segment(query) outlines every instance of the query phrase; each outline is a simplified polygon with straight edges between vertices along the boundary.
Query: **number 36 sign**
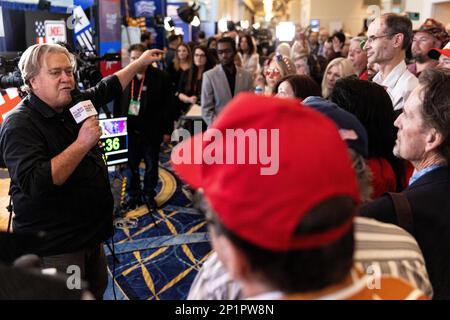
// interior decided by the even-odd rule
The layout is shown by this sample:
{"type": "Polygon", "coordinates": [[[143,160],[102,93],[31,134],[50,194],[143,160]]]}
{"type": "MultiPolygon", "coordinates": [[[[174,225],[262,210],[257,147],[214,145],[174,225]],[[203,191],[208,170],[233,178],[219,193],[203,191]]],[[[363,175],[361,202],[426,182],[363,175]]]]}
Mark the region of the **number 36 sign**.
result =
{"type": "Polygon", "coordinates": [[[100,125],[102,128],[103,133],[100,139],[100,142],[103,147],[105,157],[105,161],[108,166],[110,166],[128,162],[127,152],[128,154],[127,126],[127,118],[114,118],[112,119],[108,119],[100,120],[100,125]]]}

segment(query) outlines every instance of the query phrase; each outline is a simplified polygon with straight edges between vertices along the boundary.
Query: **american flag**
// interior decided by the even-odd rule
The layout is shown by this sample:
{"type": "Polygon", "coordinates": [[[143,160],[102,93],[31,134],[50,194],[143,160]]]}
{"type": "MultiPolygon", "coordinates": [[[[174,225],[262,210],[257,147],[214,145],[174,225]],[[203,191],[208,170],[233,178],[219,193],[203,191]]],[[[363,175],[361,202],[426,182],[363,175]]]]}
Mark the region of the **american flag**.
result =
{"type": "Polygon", "coordinates": [[[45,22],[43,21],[35,21],[36,40],[36,44],[40,44],[45,43],[45,22]]]}

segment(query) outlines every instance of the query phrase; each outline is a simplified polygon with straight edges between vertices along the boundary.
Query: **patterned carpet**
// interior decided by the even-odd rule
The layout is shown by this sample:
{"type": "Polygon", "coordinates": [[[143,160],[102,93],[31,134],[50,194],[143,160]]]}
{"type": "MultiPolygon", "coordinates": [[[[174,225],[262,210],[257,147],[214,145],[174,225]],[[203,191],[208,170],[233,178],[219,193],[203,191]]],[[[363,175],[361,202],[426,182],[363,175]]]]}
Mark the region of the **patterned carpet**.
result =
{"type": "MultiPolygon", "coordinates": [[[[195,209],[191,208],[190,193],[181,182],[171,171],[167,161],[170,150],[166,149],[161,156],[160,178],[156,200],[163,209],[155,211],[150,215],[146,207],[142,207],[127,214],[125,219],[116,219],[116,231],[114,237],[114,248],[110,242],[105,248],[109,264],[110,282],[104,298],[108,300],[114,299],[114,290],[117,300],[182,300],[186,299],[190,286],[198,270],[211,253],[206,224],[203,218],[195,209]],[[114,250],[117,260],[113,259],[112,250],[114,250]],[[111,280],[114,271],[116,281],[111,280]]],[[[121,193],[121,177],[115,173],[113,177],[113,192],[116,196],[121,193]]]]}

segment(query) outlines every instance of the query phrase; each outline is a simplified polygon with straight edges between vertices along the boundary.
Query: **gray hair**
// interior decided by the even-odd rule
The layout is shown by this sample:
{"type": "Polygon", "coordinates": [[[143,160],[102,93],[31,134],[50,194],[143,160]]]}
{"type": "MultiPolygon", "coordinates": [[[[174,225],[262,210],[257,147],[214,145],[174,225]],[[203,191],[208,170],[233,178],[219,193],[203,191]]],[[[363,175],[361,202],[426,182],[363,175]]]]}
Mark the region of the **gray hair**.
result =
{"type": "Polygon", "coordinates": [[[357,42],[361,45],[362,42],[365,42],[369,39],[365,36],[357,36],[359,37],[354,37],[350,39],[350,42],[357,42]]]}
{"type": "Polygon", "coordinates": [[[24,84],[22,90],[28,93],[33,92],[30,84],[30,80],[34,77],[38,75],[42,67],[43,58],[48,54],[57,53],[63,54],[67,56],[74,71],[76,67],[76,59],[67,49],[60,45],[54,44],[35,44],[37,45],[30,46],[22,55],[20,60],[18,64],[19,69],[21,73],[24,84]]]}

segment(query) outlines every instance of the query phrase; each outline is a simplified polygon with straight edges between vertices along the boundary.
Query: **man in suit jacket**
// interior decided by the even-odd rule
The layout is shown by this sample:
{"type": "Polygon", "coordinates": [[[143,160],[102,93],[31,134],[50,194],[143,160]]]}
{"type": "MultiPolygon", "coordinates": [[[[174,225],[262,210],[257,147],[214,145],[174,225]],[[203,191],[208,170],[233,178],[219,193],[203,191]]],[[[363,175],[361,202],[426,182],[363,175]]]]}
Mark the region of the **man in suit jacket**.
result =
{"type": "MultiPolygon", "coordinates": [[[[114,110],[114,117],[128,117],[128,154],[129,178],[127,186],[127,194],[128,198],[124,205],[124,209],[132,210],[138,206],[145,204],[152,208],[156,207],[155,197],[156,193],[155,189],[158,181],[158,169],[160,146],[163,141],[168,142],[173,129],[173,116],[174,96],[169,75],[165,72],[159,70],[149,65],[137,75],[124,91],[120,99],[115,101],[114,110]],[[140,183],[139,166],[143,158],[145,163],[144,190],[140,190],[140,183]]],[[[130,60],[136,60],[146,49],[140,44],[136,44],[129,47],[130,60]]]]}
{"type": "MultiPolygon", "coordinates": [[[[409,187],[401,193],[406,197],[411,208],[410,231],[416,239],[423,252],[431,282],[434,288],[434,299],[450,299],[450,170],[448,166],[450,158],[450,70],[429,70],[423,72],[420,78],[420,84],[412,93],[404,107],[404,111],[394,123],[399,128],[398,137],[394,151],[396,156],[409,161],[413,164],[415,171],[409,183],[409,187]]],[[[385,196],[361,208],[362,215],[375,218],[385,222],[391,222],[402,226],[404,219],[401,214],[398,219],[394,203],[389,196],[385,196]]]]}
{"type": "Polygon", "coordinates": [[[224,37],[218,41],[217,48],[220,64],[204,74],[203,79],[201,99],[202,111],[202,117],[209,127],[216,117],[223,109],[230,100],[236,95],[241,92],[248,91],[252,91],[253,87],[252,75],[243,69],[236,66],[234,62],[237,52],[234,40],[228,37],[224,37]]]}

